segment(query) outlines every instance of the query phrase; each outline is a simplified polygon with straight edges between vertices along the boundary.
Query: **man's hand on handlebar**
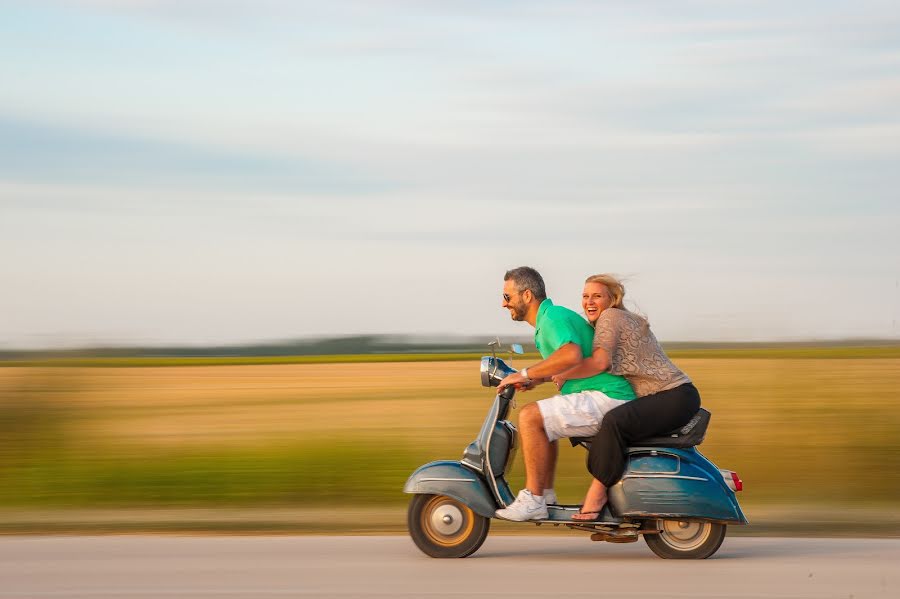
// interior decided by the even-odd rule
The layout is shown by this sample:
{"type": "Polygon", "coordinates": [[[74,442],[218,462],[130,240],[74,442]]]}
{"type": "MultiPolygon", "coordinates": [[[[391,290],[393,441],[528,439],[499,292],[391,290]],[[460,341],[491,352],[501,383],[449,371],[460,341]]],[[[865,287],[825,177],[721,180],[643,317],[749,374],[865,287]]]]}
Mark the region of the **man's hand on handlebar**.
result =
{"type": "Polygon", "coordinates": [[[520,372],[516,372],[505,377],[498,386],[498,392],[501,392],[505,388],[509,386],[514,386],[517,390],[526,391],[531,389],[535,386],[536,382],[522,376],[520,372]]]}
{"type": "Polygon", "coordinates": [[[533,389],[538,385],[549,381],[549,378],[530,378],[526,379],[519,371],[504,378],[500,383],[498,387],[498,392],[502,391],[505,387],[513,386],[519,391],[527,391],[533,389]]]}

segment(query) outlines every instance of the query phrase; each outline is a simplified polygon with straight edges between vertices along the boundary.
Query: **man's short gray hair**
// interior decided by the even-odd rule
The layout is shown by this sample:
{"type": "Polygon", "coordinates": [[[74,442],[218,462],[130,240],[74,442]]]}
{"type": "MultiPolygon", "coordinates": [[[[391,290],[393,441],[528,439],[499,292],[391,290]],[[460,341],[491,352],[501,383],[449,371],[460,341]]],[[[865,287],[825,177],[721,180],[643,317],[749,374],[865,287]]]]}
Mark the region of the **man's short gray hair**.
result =
{"type": "Polygon", "coordinates": [[[505,274],[504,281],[510,280],[514,281],[519,291],[530,290],[537,301],[542,301],[547,298],[543,279],[536,269],[530,267],[524,266],[509,270],[505,274]]]}

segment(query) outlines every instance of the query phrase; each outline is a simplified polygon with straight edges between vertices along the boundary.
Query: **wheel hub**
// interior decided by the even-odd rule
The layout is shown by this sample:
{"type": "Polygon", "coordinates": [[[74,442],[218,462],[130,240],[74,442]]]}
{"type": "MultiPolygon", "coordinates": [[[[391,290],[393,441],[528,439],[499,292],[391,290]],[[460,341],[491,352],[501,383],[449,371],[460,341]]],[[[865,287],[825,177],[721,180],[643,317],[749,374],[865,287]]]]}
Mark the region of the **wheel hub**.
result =
{"type": "Polygon", "coordinates": [[[445,536],[451,536],[459,532],[464,524],[464,517],[462,511],[452,504],[443,504],[435,508],[431,516],[431,525],[434,531],[445,536]]]}
{"type": "Polygon", "coordinates": [[[664,521],[662,530],[660,536],[671,546],[683,550],[687,550],[698,546],[702,544],[710,534],[710,528],[708,524],[700,522],[672,521],[664,521]]]}

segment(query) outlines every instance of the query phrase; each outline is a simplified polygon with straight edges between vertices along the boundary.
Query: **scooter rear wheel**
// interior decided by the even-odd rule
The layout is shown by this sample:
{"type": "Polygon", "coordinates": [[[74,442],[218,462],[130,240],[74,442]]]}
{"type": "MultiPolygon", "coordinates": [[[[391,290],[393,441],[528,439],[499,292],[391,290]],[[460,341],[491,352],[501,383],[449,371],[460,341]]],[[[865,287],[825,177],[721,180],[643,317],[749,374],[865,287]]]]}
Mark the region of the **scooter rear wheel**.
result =
{"type": "Polygon", "coordinates": [[[446,496],[421,494],[413,496],[408,509],[408,527],[411,538],[419,549],[429,556],[437,558],[461,558],[470,555],[479,549],[487,537],[490,525],[490,520],[473,512],[469,507],[454,499],[446,496]]]}
{"type": "Polygon", "coordinates": [[[705,559],[713,555],[720,547],[725,537],[726,531],[726,525],[709,522],[693,522],[673,520],[657,520],[660,531],[658,534],[645,534],[644,539],[651,550],[658,556],[665,559],[705,559]]]}

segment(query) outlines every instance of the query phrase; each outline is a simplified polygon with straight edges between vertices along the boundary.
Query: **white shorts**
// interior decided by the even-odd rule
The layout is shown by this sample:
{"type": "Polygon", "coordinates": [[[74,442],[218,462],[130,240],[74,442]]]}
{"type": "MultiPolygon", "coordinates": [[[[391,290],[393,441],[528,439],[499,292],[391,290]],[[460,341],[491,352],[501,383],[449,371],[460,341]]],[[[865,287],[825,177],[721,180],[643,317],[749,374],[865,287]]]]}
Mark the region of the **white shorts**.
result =
{"type": "Polygon", "coordinates": [[[584,391],[575,393],[555,396],[536,402],[542,416],[545,430],[550,442],[563,438],[576,437],[592,437],[599,431],[601,422],[605,414],[614,408],[629,401],[610,398],[600,391],[584,391]]]}

